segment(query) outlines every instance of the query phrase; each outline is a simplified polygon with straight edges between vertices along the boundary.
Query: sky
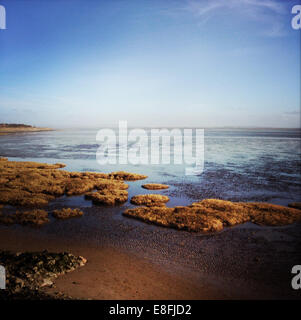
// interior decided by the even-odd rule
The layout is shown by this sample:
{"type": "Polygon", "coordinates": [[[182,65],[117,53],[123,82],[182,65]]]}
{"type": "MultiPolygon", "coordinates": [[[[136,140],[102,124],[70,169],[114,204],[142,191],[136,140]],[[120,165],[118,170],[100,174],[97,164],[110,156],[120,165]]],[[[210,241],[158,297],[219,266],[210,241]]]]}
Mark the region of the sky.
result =
{"type": "Polygon", "coordinates": [[[127,120],[129,126],[140,127],[148,126],[163,127],[300,127],[300,31],[291,28],[292,6],[301,3],[297,0],[115,0],[0,0],[6,11],[6,30],[0,30],[0,123],[22,123],[56,128],[118,126],[118,120],[127,120]]]}

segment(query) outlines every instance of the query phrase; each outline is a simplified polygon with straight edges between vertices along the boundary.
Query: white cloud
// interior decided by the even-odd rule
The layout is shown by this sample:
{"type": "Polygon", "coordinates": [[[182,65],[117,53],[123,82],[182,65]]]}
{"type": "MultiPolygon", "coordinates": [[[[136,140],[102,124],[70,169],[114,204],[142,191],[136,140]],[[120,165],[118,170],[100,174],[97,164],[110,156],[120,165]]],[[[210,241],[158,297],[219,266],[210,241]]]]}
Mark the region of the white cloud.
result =
{"type": "Polygon", "coordinates": [[[204,24],[214,17],[218,14],[223,14],[226,16],[230,11],[232,15],[236,14],[245,19],[247,19],[257,23],[261,23],[263,28],[262,35],[274,37],[285,35],[284,28],[285,24],[284,17],[287,12],[289,12],[287,8],[288,3],[276,1],[277,0],[188,0],[184,10],[193,14],[199,21],[199,23],[204,24]]]}

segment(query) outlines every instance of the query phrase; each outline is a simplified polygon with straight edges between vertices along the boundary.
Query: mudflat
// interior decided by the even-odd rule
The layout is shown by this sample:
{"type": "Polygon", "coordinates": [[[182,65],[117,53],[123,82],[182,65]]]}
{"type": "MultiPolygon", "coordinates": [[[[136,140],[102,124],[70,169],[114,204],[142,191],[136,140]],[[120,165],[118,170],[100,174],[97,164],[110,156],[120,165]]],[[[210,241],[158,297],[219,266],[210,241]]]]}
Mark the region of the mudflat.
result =
{"type": "Polygon", "coordinates": [[[301,255],[301,237],[300,210],[282,206],[254,203],[237,203],[223,200],[209,199],[186,206],[170,208],[163,204],[157,206],[159,195],[139,196],[138,201],[119,200],[126,190],[132,187],[124,182],[145,179],[145,175],[122,172],[103,173],[89,172],[71,172],[63,170],[64,164],[46,164],[34,162],[17,162],[0,158],[1,180],[0,198],[1,202],[0,249],[15,252],[37,252],[47,250],[53,254],[67,252],[76,256],[81,256],[88,261],[84,266],[57,278],[52,285],[40,289],[40,296],[57,297],[58,292],[63,297],[86,299],[265,299],[300,298],[300,294],[291,287],[291,268],[300,263],[301,255]],[[79,208],[74,204],[67,208],[59,198],[77,197],[93,198],[89,207],[85,205],[79,208]],[[91,194],[102,200],[97,205],[91,194]],[[137,219],[130,219],[121,213],[127,213],[137,219]],[[206,225],[221,226],[207,229],[206,225]]]}
{"type": "MultiPolygon", "coordinates": [[[[114,217],[103,215],[98,221],[97,229],[83,231],[79,224],[71,226],[68,220],[64,226],[58,223],[44,233],[42,228],[38,229],[21,228],[0,226],[0,249],[16,252],[36,251],[69,252],[76,256],[83,256],[87,261],[85,266],[55,279],[53,287],[44,287],[43,292],[52,295],[61,294],[80,299],[287,299],[291,298],[300,299],[300,294],[291,287],[291,268],[300,261],[301,225],[297,224],[285,227],[256,227],[248,226],[232,228],[214,235],[197,235],[165,228],[139,223],[133,226],[126,220],[122,222],[114,217]]],[[[92,218],[103,214],[93,208],[88,208],[85,213],[92,218]]]]}
{"type": "Polygon", "coordinates": [[[41,292],[53,295],[60,293],[76,299],[200,299],[225,298],[225,296],[213,287],[209,288],[199,284],[195,284],[179,275],[174,274],[170,274],[149,261],[136,255],[127,253],[112,247],[100,247],[77,242],[51,237],[47,238],[35,235],[30,232],[24,232],[16,233],[11,230],[1,230],[0,239],[0,249],[15,251],[43,251],[46,247],[48,251],[57,252],[62,252],[67,251],[79,256],[83,255],[87,260],[85,267],[66,274],[57,279],[54,286],[41,289],[41,292]]]}

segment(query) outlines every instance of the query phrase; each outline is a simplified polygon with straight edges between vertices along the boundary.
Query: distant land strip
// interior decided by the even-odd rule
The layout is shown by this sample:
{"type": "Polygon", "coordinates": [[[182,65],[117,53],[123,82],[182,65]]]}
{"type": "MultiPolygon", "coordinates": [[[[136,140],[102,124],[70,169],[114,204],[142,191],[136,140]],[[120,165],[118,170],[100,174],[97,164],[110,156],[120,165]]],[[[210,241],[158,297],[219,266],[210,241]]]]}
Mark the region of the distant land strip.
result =
{"type": "Polygon", "coordinates": [[[29,125],[23,124],[12,124],[0,123],[0,135],[5,135],[14,133],[29,132],[49,131],[53,131],[53,129],[49,128],[37,127],[29,125]]]}

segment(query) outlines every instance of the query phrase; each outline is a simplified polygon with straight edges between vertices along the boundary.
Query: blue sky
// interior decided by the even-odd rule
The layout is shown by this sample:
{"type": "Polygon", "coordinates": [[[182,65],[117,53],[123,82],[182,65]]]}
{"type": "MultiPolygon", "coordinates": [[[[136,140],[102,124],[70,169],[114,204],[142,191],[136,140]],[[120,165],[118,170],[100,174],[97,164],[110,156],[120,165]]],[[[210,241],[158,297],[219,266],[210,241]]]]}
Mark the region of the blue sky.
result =
{"type": "Polygon", "coordinates": [[[117,126],[119,120],[127,120],[130,126],[177,126],[208,127],[221,126],[300,127],[300,31],[291,29],[291,7],[300,1],[252,0],[125,0],[102,1],[90,0],[0,0],[0,4],[6,6],[7,30],[0,30],[0,122],[14,122],[56,127],[80,127],[117,126]]]}

